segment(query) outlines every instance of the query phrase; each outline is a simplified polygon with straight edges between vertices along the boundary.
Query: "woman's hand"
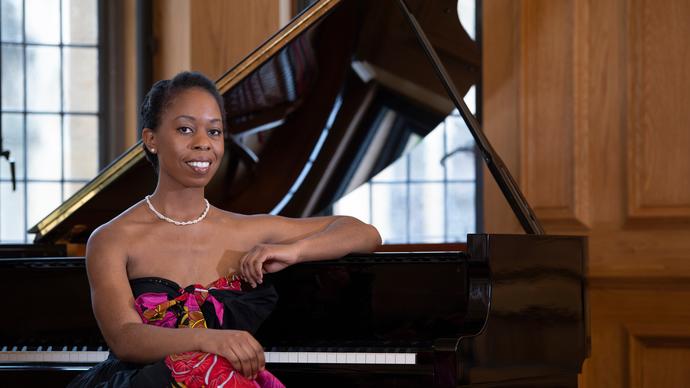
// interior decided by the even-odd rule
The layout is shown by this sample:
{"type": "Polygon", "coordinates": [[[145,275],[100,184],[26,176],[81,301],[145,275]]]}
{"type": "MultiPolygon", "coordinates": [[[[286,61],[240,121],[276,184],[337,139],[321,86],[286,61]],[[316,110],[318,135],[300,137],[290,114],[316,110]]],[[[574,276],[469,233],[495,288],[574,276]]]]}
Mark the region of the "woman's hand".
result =
{"type": "Polygon", "coordinates": [[[289,243],[287,244],[259,244],[246,253],[240,260],[240,276],[242,277],[254,287],[262,283],[263,273],[270,273],[279,271],[297,262],[299,258],[299,249],[296,243],[289,243]]]}
{"type": "Polygon", "coordinates": [[[193,331],[202,334],[200,349],[204,352],[216,354],[225,358],[231,363],[235,370],[250,379],[255,379],[258,373],[265,369],[265,361],[263,348],[249,332],[237,330],[223,330],[206,329],[193,331]]]}

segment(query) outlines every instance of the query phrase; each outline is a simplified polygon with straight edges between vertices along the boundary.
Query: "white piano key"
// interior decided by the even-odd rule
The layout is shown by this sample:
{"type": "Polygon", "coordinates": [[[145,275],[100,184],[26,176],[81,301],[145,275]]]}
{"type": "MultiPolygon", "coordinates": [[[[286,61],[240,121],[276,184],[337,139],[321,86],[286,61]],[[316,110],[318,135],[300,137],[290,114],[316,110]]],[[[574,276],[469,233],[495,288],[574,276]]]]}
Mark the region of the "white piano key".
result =
{"type": "Polygon", "coordinates": [[[97,351],[89,351],[88,357],[87,357],[89,362],[95,362],[97,363],[103,361],[107,358],[107,352],[97,351]]]}
{"type": "MultiPolygon", "coordinates": [[[[266,352],[266,363],[297,363],[306,364],[310,363],[339,364],[379,364],[400,365],[416,363],[416,353],[395,353],[331,352],[266,352]]],[[[108,351],[80,351],[10,351],[0,352],[0,362],[9,363],[18,362],[78,363],[99,363],[108,357],[108,351]]]]}
{"type": "Polygon", "coordinates": [[[285,363],[290,362],[290,354],[287,352],[281,352],[279,358],[279,362],[285,363]]]}
{"type": "Polygon", "coordinates": [[[66,352],[68,353],[68,358],[70,362],[77,362],[81,361],[79,359],[78,351],[74,350],[66,352]]]}
{"type": "Polygon", "coordinates": [[[405,355],[406,354],[400,353],[395,353],[395,364],[406,364],[405,355]]]}
{"type": "Polygon", "coordinates": [[[366,357],[365,358],[365,363],[368,364],[375,364],[376,358],[375,359],[375,354],[371,353],[365,353],[366,357]]]}
{"type": "Polygon", "coordinates": [[[312,352],[307,352],[306,354],[308,363],[317,363],[318,361],[318,353],[312,352]]]}
{"type": "Polygon", "coordinates": [[[340,353],[336,353],[336,363],[340,364],[344,364],[347,363],[347,357],[346,353],[338,352],[340,353]]]}
{"type": "Polygon", "coordinates": [[[364,353],[355,353],[355,357],[356,363],[361,364],[365,364],[366,362],[366,354],[364,353]]]}

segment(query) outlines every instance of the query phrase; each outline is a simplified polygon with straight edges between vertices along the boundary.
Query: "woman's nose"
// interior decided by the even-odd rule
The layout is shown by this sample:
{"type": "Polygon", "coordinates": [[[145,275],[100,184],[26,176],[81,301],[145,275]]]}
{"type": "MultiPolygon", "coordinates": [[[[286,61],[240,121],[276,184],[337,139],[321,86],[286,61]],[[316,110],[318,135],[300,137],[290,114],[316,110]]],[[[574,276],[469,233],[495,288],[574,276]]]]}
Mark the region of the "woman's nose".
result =
{"type": "Polygon", "coordinates": [[[192,148],[196,150],[210,150],[211,146],[210,141],[206,135],[202,132],[201,131],[196,134],[195,134],[192,145],[192,148]]]}

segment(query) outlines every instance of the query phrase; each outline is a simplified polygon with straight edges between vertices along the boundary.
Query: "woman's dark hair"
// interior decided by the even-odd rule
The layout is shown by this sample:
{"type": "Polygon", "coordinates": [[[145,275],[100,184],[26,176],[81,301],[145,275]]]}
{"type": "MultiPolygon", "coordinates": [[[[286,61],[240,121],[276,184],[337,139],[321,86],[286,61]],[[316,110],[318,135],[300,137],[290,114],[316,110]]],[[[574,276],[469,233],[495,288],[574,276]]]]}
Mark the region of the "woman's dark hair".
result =
{"type": "MultiPolygon", "coordinates": [[[[185,71],[178,74],[170,80],[161,80],[155,83],[144,98],[140,108],[140,119],[141,125],[140,132],[144,128],[149,128],[155,131],[158,128],[160,119],[163,114],[169,105],[180,92],[193,88],[202,88],[213,96],[218,104],[221,115],[221,119],[225,122],[225,113],[223,99],[213,82],[201,73],[185,71]]],[[[158,171],[158,159],[157,155],[150,152],[147,148],[145,144],[142,144],[147,158],[151,163],[157,173],[158,171]]]]}

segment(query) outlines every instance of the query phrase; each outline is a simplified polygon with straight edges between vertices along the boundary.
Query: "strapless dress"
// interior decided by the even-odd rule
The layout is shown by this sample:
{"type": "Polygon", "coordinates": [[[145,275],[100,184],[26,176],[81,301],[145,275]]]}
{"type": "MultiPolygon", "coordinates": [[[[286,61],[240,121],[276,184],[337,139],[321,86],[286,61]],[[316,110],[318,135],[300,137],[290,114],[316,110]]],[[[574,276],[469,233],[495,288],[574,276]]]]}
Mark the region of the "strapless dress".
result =
{"type": "MultiPolygon", "coordinates": [[[[195,284],[183,287],[170,280],[158,277],[146,277],[129,280],[135,299],[135,308],[145,324],[174,328],[203,328],[243,330],[254,333],[271,312],[278,298],[274,288],[266,283],[254,289],[243,290],[242,283],[236,276],[232,275],[217,280],[206,286],[195,284]]],[[[137,364],[120,361],[111,353],[108,359],[75,378],[67,387],[209,387],[270,388],[285,387],[280,381],[266,370],[260,372],[255,380],[249,380],[234,369],[228,360],[218,355],[201,352],[186,352],[168,356],[157,362],[149,364],[137,364]]]]}

